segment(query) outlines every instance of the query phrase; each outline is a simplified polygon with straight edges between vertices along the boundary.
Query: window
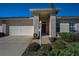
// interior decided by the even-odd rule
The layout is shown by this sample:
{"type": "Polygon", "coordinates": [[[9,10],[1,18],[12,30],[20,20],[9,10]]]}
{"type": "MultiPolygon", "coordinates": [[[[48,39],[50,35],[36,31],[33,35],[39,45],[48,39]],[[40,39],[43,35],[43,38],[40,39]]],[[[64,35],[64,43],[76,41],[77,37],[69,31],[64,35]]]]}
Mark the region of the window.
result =
{"type": "Polygon", "coordinates": [[[56,24],[56,32],[60,32],[60,23],[59,19],[57,19],[56,24]]]}
{"type": "Polygon", "coordinates": [[[71,23],[70,22],[69,27],[70,32],[75,32],[75,23],[71,23]]]}

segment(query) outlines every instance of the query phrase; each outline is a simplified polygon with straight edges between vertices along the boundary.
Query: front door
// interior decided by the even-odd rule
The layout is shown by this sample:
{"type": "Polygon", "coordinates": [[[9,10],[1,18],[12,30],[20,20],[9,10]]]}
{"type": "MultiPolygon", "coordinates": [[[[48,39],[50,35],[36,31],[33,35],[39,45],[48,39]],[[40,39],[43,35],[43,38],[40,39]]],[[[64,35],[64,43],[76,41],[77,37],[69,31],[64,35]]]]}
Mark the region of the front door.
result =
{"type": "Polygon", "coordinates": [[[46,34],[46,22],[43,22],[42,25],[42,33],[45,34],[46,34]]]}

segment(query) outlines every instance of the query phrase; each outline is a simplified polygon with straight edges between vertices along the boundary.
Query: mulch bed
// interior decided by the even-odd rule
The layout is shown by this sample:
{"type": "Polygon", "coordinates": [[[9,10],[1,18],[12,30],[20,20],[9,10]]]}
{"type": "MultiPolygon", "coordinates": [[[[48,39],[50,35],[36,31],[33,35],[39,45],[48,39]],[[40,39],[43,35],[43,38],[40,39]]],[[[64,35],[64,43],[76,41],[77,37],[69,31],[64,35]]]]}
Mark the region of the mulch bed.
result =
{"type": "Polygon", "coordinates": [[[22,55],[23,56],[42,56],[46,54],[43,53],[44,49],[51,51],[52,50],[52,46],[51,48],[50,44],[43,44],[37,51],[33,51],[27,48],[31,45],[28,46],[22,55]]]}
{"type": "Polygon", "coordinates": [[[21,55],[24,56],[40,56],[39,53],[39,52],[35,51],[37,52],[33,51],[28,52],[28,50],[26,53],[26,51],[21,55]]]}

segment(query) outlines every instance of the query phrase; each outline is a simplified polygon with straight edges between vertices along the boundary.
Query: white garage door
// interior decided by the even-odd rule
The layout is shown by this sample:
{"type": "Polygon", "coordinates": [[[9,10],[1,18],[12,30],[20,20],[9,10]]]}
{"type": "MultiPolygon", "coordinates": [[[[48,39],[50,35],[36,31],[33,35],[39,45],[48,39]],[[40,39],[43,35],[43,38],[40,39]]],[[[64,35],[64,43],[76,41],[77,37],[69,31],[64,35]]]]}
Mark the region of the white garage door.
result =
{"type": "Polygon", "coordinates": [[[11,35],[24,35],[33,36],[34,31],[34,27],[32,26],[10,26],[9,29],[10,32],[8,33],[11,35]]]}

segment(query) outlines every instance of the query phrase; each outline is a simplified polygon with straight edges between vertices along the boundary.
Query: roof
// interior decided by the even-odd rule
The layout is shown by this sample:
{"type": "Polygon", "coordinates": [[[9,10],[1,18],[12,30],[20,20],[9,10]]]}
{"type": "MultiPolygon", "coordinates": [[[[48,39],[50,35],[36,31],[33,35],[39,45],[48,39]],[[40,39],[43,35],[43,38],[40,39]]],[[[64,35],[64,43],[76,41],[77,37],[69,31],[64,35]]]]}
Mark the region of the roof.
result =
{"type": "Polygon", "coordinates": [[[29,9],[32,13],[33,14],[37,14],[35,15],[39,14],[38,15],[41,13],[47,13],[52,14],[56,14],[61,10],[57,8],[52,8],[54,9],[50,8],[32,8],[34,9],[29,9]]]}
{"type": "Polygon", "coordinates": [[[38,11],[41,10],[39,11],[46,10],[52,10],[52,8],[34,8],[32,9],[28,9],[31,11],[38,11]]]}
{"type": "Polygon", "coordinates": [[[58,17],[56,18],[58,19],[79,19],[79,16],[60,16],[58,17]]]}
{"type": "Polygon", "coordinates": [[[17,20],[15,19],[19,20],[26,19],[24,20],[30,19],[28,20],[33,20],[33,18],[31,17],[3,17],[1,18],[0,19],[1,20],[10,20],[14,19],[17,20]]]}
{"type": "Polygon", "coordinates": [[[57,8],[53,9],[55,8],[51,9],[53,8],[34,8],[32,9],[28,9],[31,11],[47,11],[54,10],[59,11],[61,9],[57,8]]]}

